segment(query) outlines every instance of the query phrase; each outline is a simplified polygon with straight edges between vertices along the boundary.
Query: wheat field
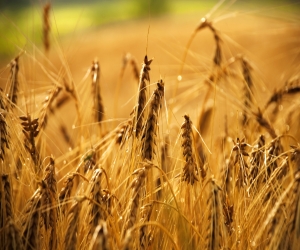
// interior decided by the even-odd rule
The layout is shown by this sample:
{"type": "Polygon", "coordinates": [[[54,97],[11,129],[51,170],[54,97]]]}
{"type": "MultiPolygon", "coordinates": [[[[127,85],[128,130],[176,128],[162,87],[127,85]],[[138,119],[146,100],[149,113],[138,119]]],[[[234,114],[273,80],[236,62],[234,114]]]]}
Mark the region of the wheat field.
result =
{"type": "Polygon", "coordinates": [[[271,14],[272,8],[253,11],[244,11],[217,6],[208,13],[198,13],[179,18],[175,15],[125,22],[119,25],[109,25],[60,40],[53,35],[55,28],[53,16],[55,9],[49,3],[40,8],[43,25],[41,30],[42,44],[32,44],[28,38],[28,48],[16,45],[20,50],[12,59],[1,62],[0,81],[1,88],[0,97],[0,159],[0,245],[2,249],[199,249],[298,249],[300,241],[300,111],[298,114],[300,90],[300,29],[298,16],[271,14]]]}

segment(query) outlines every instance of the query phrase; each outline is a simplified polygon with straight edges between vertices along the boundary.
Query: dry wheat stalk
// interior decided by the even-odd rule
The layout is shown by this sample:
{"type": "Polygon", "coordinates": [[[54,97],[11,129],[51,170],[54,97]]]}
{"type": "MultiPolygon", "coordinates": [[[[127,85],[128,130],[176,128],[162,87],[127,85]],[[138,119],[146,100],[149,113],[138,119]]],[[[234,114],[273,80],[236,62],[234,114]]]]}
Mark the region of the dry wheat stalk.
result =
{"type": "Polygon", "coordinates": [[[95,121],[100,123],[103,119],[104,115],[104,109],[100,92],[100,69],[98,61],[95,59],[92,64],[91,71],[92,79],[93,95],[94,103],[95,121]]]}
{"type": "MultiPolygon", "coordinates": [[[[194,145],[194,139],[192,129],[192,122],[189,117],[188,115],[184,115],[185,120],[182,126],[181,125],[182,133],[182,142],[183,156],[185,160],[185,165],[183,169],[183,177],[184,181],[193,185],[195,181],[199,181],[198,177],[197,177],[199,169],[198,169],[194,145]]],[[[203,166],[199,166],[200,168],[201,173],[201,177],[204,179],[206,175],[206,172],[203,166]]]]}
{"type": "Polygon", "coordinates": [[[142,129],[144,113],[146,113],[144,111],[147,99],[147,84],[146,82],[150,83],[150,75],[149,73],[150,69],[150,65],[153,59],[148,60],[147,54],[144,59],[144,61],[140,74],[139,86],[138,95],[138,100],[136,112],[135,117],[135,122],[136,136],[138,137],[142,129]]]}
{"type": "Polygon", "coordinates": [[[223,209],[221,195],[221,189],[215,182],[212,178],[207,186],[208,191],[207,206],[207,222],[205,232],[204,245],[205,245],[204,249],[222,249],[226,248],[226,237],[224,228],[223,209]]]}
{"type": "Polygon", "coordinates": [[[143,132],[142,141],[143,139],[142,157],[145,159],[150,161],[153,160],[154,154],[155,154],[156,138],[157,129],[159,112],[164,94],[164,83],[161,79],[157,84],[157,88],[153,93],[151,101],[150,106],[148,117],[143,132]]]}
{"type": "Polygon", "coordinates": [[[44,5],[43,10],[43,43],[45,51],[48,52],[50,48],[50,42],[49,38],[50,28],[50,22],[49,13],[51,8],[51,4],[49,3],[48,3],[44,5]]]}

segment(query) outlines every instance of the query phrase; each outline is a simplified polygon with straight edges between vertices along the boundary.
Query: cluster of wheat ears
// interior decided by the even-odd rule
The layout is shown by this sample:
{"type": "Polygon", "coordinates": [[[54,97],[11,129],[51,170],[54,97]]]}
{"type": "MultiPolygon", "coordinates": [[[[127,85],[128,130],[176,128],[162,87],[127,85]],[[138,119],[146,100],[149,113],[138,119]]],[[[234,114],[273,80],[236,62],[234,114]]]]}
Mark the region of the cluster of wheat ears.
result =
{"type": "MultiPolygon", "coordinates": [[[[256,101],[255,93],[257,89],[252,62],[241,54],[228,58],[223,53],[224,43],[221,31],[216,29],[213,22],[203,17],[190,39],[181,63],[179,76],[175,84],[168,89],[168,83],[161,79],[156,82],[151,82],[151,67],[156,61],[145,55],[141,68],[134,57],[128,54],[124,59],[124,72],[126,65],[133,66],[135,78],[137,82],[136,103],[128,119],[124,120],[115,127],[106,121],[105,105],[101,96],[100,66],[97,60],[93,61],[84,83],[90,91],[83,102],[75,83],[68,81],[61,72],[45,72],[53,84],[51,89],[33,97],[18,90],[25,80],[19,69],[23,54],[18,55],[9,64],[10,71],[6,87],[0,94],[1,175],[0,182],[0,247],[6,249],[239,249],[296,249],[300,244],[300,183],[299,108],[296,98],[300,90],[300,82],[296,74],[280,86],[261,104],[256,101]],[[197,117],[193,118],[189,114],[192,106],[178,122],[175,117],[180,86],[184,84],[183,66],[194,36],[205,29],[212,32],[215,43],[215,50],[211,69],[206,70],[201,81],[185,84],[203,98],[197,117]],[[73,105],[76,115],[77,134],[72,133],[55,114],[66,105],[73,105]],[[47,142],[51,120],[51,134],[70,147],[67,151],[56,157],[47,142]],[[216,99],[218,95],[228,107],[239,111],[236,116],[218,118],[216,99]],[[217,133],[210,129],[214,123],[221,123],[222,132],[217,133]],[[83,125],[87,120],[93,123],[93,128],[86,131],[83,125]],[[170,102],[165,96],[169,90],[173,95],[170,102]],[[234,88],[241,96],[234,96],[229,88],[234,88]],[[226,94],[221,90],[227,83],[226,94]],[[239,133],[232,127],[241,127],[239,133]],[[284,118],[285,126],[281,125],[284,118]]],[[[46,51],[50,49],[49,36],[50,29],[49,16],[50,4],[44,8],[44,46],[46,51]]]]}

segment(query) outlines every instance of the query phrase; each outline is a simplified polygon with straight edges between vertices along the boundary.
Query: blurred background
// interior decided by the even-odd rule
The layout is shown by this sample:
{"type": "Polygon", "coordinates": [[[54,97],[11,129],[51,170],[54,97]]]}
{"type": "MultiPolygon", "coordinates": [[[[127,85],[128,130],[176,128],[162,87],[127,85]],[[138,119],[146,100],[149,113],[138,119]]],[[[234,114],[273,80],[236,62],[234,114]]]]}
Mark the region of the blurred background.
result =
{"type": "MultiPolygon", "coordinates": [[[[41,45],[42,15],[42,8],[47,2],[51,2],[52,30],[54,36],[64,37],[75,32],[85,31],[94,29],[102,25],[113,24],[131,20],[139,20],[151,17],[152,18],[175,15],[184,17],[184,15],[199,13],[207,13],[220,1],[214,0],[113,0],[55,0],[51,1],[37,0],[0,0],[0,60],[14,55],[30,40],[37,45],[41,45]]],[[[248,11],[254,10],[257,14],[261,11],[264,15],[268,15],[274,11],[291,15],[298,16],[299,12],[299,0],[240,0],[238,1],[224,1],[221,5],[222,11],[228,10],[241,9],[248,11]]]]}

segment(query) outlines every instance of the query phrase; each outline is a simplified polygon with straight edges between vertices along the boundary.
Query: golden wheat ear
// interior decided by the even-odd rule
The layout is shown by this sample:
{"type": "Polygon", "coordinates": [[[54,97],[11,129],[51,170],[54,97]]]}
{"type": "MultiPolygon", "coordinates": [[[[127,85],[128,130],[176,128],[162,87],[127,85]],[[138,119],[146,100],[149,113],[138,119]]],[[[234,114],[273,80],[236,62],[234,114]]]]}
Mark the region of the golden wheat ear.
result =
{"type": "Polygon", "coordinates": [[[93,62],[91,69],[92,83],[93,92],[93,96],[94,104],[93,102],[94,107],[95,121],[101,124],[101,121],[103,121],[104,115],[104,108],[100,92],[100,68],[99,63],[97,59],[96,58],[93,62]]]}
{"type": "Polygon", "coordinates": [[[43,219],[44,225],[46,231],[50,231],[49,245],[49,249],[53,250],[57,248],[57,220],[58,216],[57,211],[58,213],[57,206],[58,201],[57,196],[57,184],[55,172],[55,164],[54,159],[51,157],[48,165],[46,166],[43,181],[45,183],[45,187],[46,187],[42,197],[42,204],[43,210],[41,215],[43,219]]]}
{"type": "Polygon", "coordinates": [[[49,18],[51,8],[51,4],[49,3],[48,3],[44,5],[43,10],[43,41],[44,49],[47,53],[50,49],[50,40],[49,36],[50,32],[50,16],[49,18]]]}
{"type": "Polygon", "coordinates": [[[27,114],[27,116],[23,116],[19,117],[21,121],[21,125],[23,126],[23,130],[22,131],[25,137],[24,140],[25,147],[28,152],[30,155],[34,163],[35,168],[35,172],[38,173],[40,169],[39,162],[40,162],[38,148],[37,150],[36,143],[36,139],[34,139],[38,136],[39,132],[38,128],[39,126],[38,118],[36,118],[32,120],[30,114],[27,114]]]}
{"type": "Polygon", "coordinates": [[[40,228],[41,214],[42,200],[44,189],[44,185],[42,182],[36,191],[32,196],[27,203],[25,207],[24,217],[22,223],[23,231],[22,235],[23,243],[25,249],[39,249],[42,242],[40,240],[40,234],[41,226],[40,228]]]}
{"type": "Polygon", "coordinates": [[[8,99],[10,100],[11,104],[11,108],[13,109],[15,105],[17,105],[18,98],[19,84],[19,56],[16,56],[10,63],[10,77],[8,89],[9,89],[8,94],[8,99]]]}
{"type": "Polygon", "coordinates": [[[9,137],[7,124],[6,119],[6,114],[7,108],[5,104],[5,101],[2,89],[0,89],[0,108],[2,111],[0,115],[0,160],[1,158],[3,162],[5,158],[5,150],[9,148],[9,137]]]}
{"type": "Polygon", "coordinates": [[[133,174],[137,175],[136,176],[133,181],[131,185],[132,191],[131,197],[131,201],[127,210],[126,218],[125,223],[123,228],[123,232],[122,235],[124,239],[126,235],[129,230],[133,227],[137,220],[138,215],[138,211],[140,208],[140,202],[142,194],[142,190],[145,184],[145,180],[148,172],[148,169],[152,166],[147,163],[144,163],[144,167],[135,170],[133,174]]]}
{"type": "Polygon", "coordinates": [[[21,231],[17,225],[11,219],[7,221],[5,231],[5,241],[1,241],[4,242],[5,250],[23,250],[24,248],[24,246],[21,237],[21,231]]]}
{"type": "Polygon", "coordinates": [[[66,231],[64,243],[65,243],[65,249],[76,249],[77,247],[77,235],[79,224],[79,218],[81,207],[81,203],[77,202],[74,202],[69,211],[68,216],[68,224],[67,231],[66,231]]]}
{"type": "Polygon", "coordinates": [[[204,242],[205,246],[205,249],[222,249],[226,248],[226,232],[224,229],[224,222],[223,209],[221,195],[222,191],[220,187],[217,185],[213,179],[211,179],[206,187],[208,192],[207,193],[206,206],[207,204],[206,210],[205,225],[206,225],[204,242]]]}
{"type": "Polygon", "coordinates": [[[143,133],[142,138],[143,144],[142,155],[143,159],[147,160],[152,161],[155,154],[156,140],[157,134],[157,130],[159,114],[160,109],[162,105],[162,99],[164,96],[164,82],[161,80],[157,82],[157,88],[153,93],[150,104],[149,111],[149,112],[143,133]]]}
{"type": "Polygon", "coordinates": [[[198,175],[201,174],[202,179],[204,179],[206,175],[206,171],[203,166],[201,162],[200,165],[197,161],[195,149],[195,145],[193,133],[192,129],[193,127],[192,122],[189,116],[188,115],[184,115],[184,122],[181,127],[182,131],[182,144],[183,156],[185,160],[185,164],[183,170],[183,180],[192,185],[193,185],[195,181],[199,181],[198,175]]]}
{"type": "Polygon", "coordinates": [[[150,79],[150,73],[149,75],[150,68],[150,64],[151,64],[153,59],[148,60],[148,56],[146,55],[144,59],[144,62],[142,66],[141,72],[140,72],[138,96],[137,109],[135,113],[135,133],[137,138],[139,136],[141,131],[142,131],[143,121],[147,99],[147,90],[148,88],[147,81],[149,85],[150,79]]]}

